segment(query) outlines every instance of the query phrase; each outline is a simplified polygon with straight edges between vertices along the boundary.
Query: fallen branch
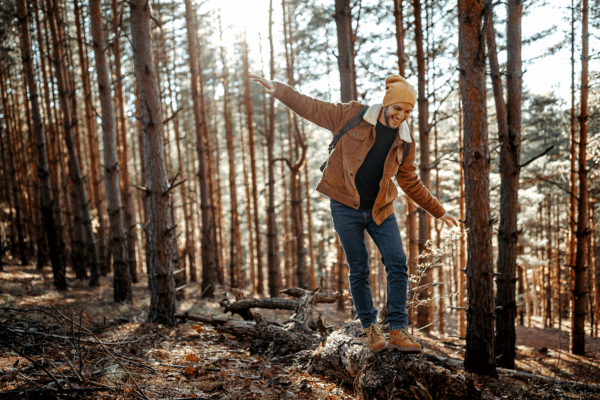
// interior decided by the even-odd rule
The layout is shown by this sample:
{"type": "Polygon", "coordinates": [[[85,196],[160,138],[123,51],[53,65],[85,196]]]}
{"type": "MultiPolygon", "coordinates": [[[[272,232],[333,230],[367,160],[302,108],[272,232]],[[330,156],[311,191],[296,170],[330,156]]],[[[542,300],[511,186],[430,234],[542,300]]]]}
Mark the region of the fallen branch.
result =
{"type": "Polygon", "coordinates": [[[71,323],[76,324],[83,330],[87,333],[93,336],[102,347],[105,351],[126,373],[134,383],[140,394],[144,399],[149,400],[148,398],[128,370],[118,358],[110,352],[106,346],[102,343],[94,333],[90,331],[82,325],[70,319],[63,314],[51,304],[52,308],[60,314],[64,318],[71,323]]]}
{"type": "Polygon", "coordinates": [[[35,390],[23,389],[19,389],[1,392],[0,393],[0,398],[11,398],[13,395],[15,399],[20,398],[24,398],[24,396],[29,396],[26,398],[32,399],[41,398],[48,398],[49,393],[55,395],[53,396],[58,396],[64,394],[73,394],[93,392],[112,391],[117,389],[106,387],[92,387],[90,388],[82,388],[60,389],[41,389],[35,390]]]}
{"type": "MultiPolygon", "coordinates": [[[[568,386],[571,388],[582,389],[587,391],[591,391],[595,393],[600,393],[600,385],[596,384],[590,384],[574,381],[557,379],[541,375],[536,375],[523,371],[519,371],[496,367],[496,369],[499,375],[511,377],[522,380],[534,379],[542,382],[555,384],[564,386],[568,386]]],[[[464,368],[463,361],[456,359],[439,357],[435,355],[425,353],[422,357],[438,365],[443,366],[448,365],[457,368],[464,368]]]]}

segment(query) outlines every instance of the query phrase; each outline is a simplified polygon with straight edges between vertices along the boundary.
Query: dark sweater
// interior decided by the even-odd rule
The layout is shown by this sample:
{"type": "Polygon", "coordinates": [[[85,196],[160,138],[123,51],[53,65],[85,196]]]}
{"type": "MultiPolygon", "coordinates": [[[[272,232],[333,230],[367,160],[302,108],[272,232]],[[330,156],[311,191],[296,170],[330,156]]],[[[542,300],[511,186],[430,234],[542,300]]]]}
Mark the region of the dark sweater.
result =
{"type": "Polygon", "coordinates": [[[376,131],[375,140],[356,174],[355,181],[356,187],[360,197],[360,209],[372,209],[378,194],[380,188],[380,184],[383,174],[384,164],[392,145],[398,134],[398,129],[389,128],[378,121],[376,127],[376,131]]]}

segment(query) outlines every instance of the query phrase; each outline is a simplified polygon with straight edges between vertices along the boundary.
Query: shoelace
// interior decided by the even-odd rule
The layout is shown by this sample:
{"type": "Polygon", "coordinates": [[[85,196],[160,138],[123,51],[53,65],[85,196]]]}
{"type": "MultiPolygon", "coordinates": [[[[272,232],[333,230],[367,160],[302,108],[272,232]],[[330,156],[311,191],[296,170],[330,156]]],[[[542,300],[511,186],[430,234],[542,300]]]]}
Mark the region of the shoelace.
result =
{"type": "Polygon", "coordinates": [[[367,330],[368,339],[369,343],[370,343],[374,341],[374,336],[377,335],[375,334],[382,335],[382,333],[378,325],[371,325],[367,330]]]}
{"type": "Polygon", "coordinates": [[[411,342],[416,343],[415,339],[409,334],[407,330],[403,329],[399,330],[399,332],[402,336],[403,336],[411,341],[411,342]]]}

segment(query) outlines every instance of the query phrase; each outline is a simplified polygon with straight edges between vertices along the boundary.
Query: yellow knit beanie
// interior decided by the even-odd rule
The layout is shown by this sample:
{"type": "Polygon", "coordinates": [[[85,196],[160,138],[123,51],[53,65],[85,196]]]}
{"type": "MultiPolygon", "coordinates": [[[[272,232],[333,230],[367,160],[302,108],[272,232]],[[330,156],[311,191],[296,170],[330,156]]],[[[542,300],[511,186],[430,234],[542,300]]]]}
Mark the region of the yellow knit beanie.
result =
{"type": "Polygon", "coordinates": [[[417,98],[417,92],[404,78],[399,75],[392,75],[386,78],[386,82],[385,93],[383,101],[383,106],[385,107],[392,104],[401,102],[410,103],[414,108],[417,98]]]}

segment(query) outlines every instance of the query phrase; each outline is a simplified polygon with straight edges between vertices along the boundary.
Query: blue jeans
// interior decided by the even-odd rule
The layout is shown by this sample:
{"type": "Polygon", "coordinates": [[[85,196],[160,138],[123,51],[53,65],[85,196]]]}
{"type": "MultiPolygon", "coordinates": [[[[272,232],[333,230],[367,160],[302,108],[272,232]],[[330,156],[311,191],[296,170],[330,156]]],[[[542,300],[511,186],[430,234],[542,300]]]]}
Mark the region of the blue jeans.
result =
{"type": "Polygon", "coordinates": [[[372,210],[359,209],[355,210],[332,199],[330,204],[333,223],[345,253],[349,267],[349,277],[350,289],[357,314],[364,328],[369,327],[372,323],[376,323],[377,311],[374,307],[369,280],[370,271],[369,266],[369,256],[364,237],[364,230],[368,232],[380,251],[387,275],[387,306],[390,329],[404,329],[408,327],[408,317],[406,308],[408,277],[407,259],[402,244],[398,225],[394,214],[390,215],[381,225],[377,225],[372,218],[372,210]]]}

